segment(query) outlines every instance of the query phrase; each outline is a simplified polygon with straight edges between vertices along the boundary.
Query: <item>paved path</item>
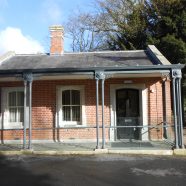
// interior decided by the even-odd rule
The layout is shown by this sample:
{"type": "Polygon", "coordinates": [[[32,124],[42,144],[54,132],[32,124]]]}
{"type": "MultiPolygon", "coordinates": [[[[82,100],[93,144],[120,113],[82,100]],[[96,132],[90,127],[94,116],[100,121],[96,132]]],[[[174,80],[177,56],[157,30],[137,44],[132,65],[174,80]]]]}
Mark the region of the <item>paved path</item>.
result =
{"type": "MultiPolygon", "coordinates": [[[[118,142],[106,143],[105,148],[114,150],[123,149],[128,149],[139,150],[143,149],[150,150],[168,150],[172,149],[172,148],[171,144],[161,141],[156,142],[150,141],[149,142],[135,141],[131,142],[127,141],[122,141],[118,142]]],[[[38,151],[59,151],[63,150],[70,151],[92,151],[95,149],[96,145],[96,143],[95,142],[89,143],[68,143],[58,142],[54,142],[52,143],[33,143],[32,148],[33,146],[33,150],[38,151]]],[[[22,149],[24,145],[20,144],[0,144],[0,151],[18,151],[22,149]]],[[[101,147],[102,146],[100,142],[100,149],[101,147]]]]}
{"type": "Polygon", "coordinates": [[[176,157],[137,156],[109,155],[83,156],[25,156],[0,156],[0,174],[1,186],[186,186],[186,158],[176,157]]]}

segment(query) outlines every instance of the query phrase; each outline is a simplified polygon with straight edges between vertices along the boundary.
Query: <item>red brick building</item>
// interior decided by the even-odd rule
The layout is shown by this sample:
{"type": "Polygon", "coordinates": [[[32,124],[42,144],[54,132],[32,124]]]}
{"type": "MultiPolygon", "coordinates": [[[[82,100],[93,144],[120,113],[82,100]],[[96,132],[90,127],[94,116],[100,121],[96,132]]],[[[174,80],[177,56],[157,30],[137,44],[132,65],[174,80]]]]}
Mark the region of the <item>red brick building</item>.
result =
{"type": "Polygon", "coordinates": [[[0,58],[0,64],[1,115],[0,119],[1,125],[1,131],[0,136],[2,141],[13,141],[11,140],[23,141],[25,146],[28,139],[30,147],[32,141],[44,140],[51,141],[97,141],[97,148],[101,144],[103,149],[106,141],[129,140],[139,140],[143,141],[156,140],[170,140],[175,143],[176,148],[183,148],[181,108],[180,89],[181,73],[182,65],[172,65],[165,58],[154,46],[148,46],[147,50],[123,51],[112,51],[77,53],[64,53],[63,48],[63,28],[59,26],[50,27],[51,35],[51,50],[50,54],[25,55],[17,55],[12,53],[8,53],[0,58]]]}

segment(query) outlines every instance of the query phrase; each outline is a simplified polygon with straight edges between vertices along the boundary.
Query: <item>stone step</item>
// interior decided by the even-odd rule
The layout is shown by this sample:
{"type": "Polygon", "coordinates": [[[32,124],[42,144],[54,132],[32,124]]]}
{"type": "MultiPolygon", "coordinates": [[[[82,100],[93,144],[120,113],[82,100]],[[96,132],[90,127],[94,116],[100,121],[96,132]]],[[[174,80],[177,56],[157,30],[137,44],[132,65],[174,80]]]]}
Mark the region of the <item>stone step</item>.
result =
{"type": "Polygon", "coordinates": [[[183,133],[186,137],[186,128],[183,129],[183,133]]]}

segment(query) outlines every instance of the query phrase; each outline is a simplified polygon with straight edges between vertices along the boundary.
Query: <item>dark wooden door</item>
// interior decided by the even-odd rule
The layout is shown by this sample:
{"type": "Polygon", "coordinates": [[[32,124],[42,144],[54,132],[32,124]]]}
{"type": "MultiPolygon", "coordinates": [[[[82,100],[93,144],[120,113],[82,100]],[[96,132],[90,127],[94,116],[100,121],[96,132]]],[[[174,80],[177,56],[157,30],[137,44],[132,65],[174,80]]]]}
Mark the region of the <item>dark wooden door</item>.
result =
{"type": "MultiPolygon", "coordinates": [[[[118,89],[120,90],[116,90],[116,106],[117,126],[138,126],[139,124],[139,114],[140,116],[139,107],[139,90],[133,89],[118,89]]],[[[139,128],[135,127],[128,127],[126,128],[117,128],[117,139],[139,139],[140,135],[139,128]]]]}

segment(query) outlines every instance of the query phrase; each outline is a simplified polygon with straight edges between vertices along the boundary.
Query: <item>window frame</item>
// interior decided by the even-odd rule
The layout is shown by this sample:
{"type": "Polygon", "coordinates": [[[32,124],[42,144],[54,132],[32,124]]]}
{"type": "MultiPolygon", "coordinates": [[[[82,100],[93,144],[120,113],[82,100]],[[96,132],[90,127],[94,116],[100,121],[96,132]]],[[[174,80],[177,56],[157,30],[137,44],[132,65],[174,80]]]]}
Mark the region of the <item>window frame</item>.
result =
{"type": "Polygon", "coordinates": [[[85,107],[85,101],[84,90],[84,86],[82,85],[78,86],[57,86],[57,117],[57,121],[56,123],[57,127],[82,127],[86,125],[85,107]],[[74,121],[63,121],[63,117],[62,119],[63,113],[62,95],[63,90],[64,91],[66,91],[67,90],[76,90],[80,91],[80,122],[74,121]]]}
{"type": "MultiPolygon", "coordinates": [[[[9,93],[12,92],[23,92],[24,94],[24,88],[22,87],[4,87],[2,88],[1,101],[1,108],[2,112],[1,121],[2,119],[1,124],[2,122],[1,127],[1,128],[6,129],[23,129],[24,121],[23,119],[23,122],[10,122],[10,118],[9,105],[9,93]]],[[[24,109],[24,104],[23,106],[23,111],[24,109]]]]}

